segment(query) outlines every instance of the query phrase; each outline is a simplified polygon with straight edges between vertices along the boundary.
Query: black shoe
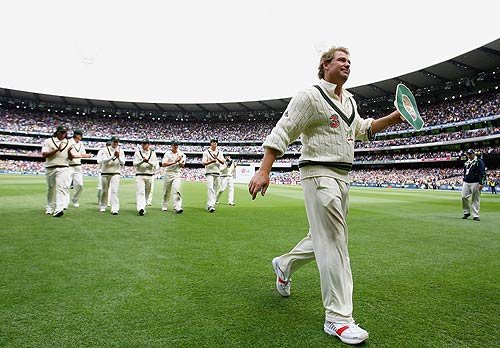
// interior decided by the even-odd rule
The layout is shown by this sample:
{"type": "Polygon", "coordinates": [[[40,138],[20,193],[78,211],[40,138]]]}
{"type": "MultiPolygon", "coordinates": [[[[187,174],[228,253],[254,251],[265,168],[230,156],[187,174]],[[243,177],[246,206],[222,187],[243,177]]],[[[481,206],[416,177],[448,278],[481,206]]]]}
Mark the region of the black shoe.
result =
{"type": "Polygon", "coordinates": [[[53,215],[53,217],[60,217],[64,215],[64,211],[62,209],[61,211],[55,212],[53,215]]]}
{"type": "Polygon", "coordinates": [[[476,221],[480,221],[480,218],[478,217],[474,217],[473,220],[476,221]]]}
{"type": "Polygon", "coordinates": [[[214,213],[215,212],[215,208],[210,206],[210,207],[207,208],[207,209],[210,213],[214,213]]]}
{"type": "Polygon", "coordinates": [[[139,213],[140,216],[144,216],[145,212],[144,209],[140,209],[138,213],[139,213]]]}
{"type": "Polygon", "coordinates": [[[113,212],[112,215],[118,215],[118,212],[113,212]]]}
{"type": "Polygon", "coordinates": [[[175,210],[173,211],[177,214],[179,214],[183,213],[183,209],[181,208],[181,209],[175,210]]]}
{"type": "Polygon", "coordinates": [[[463,215],[462,219],[466,219],[472,214],[469,213],[467,213],[463,215]]]}

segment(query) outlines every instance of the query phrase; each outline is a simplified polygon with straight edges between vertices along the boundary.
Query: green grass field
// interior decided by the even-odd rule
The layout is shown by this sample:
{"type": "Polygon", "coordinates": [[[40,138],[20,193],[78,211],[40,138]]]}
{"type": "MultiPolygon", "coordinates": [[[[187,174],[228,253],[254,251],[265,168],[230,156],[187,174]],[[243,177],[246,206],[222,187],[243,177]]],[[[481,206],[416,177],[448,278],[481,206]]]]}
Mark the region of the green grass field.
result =
{"type": "MultiPolygon", "coordinates": [[[[318,272],[314,262],[294,274],[291,298],[283,299],[275,291],[271,259],[293,247],[306,233],[308,227],[300,187],[272,186],[265,198],[251,201],[244,185],[236,186],[236,207],[220,204],[215,215],[205,211],[205,183],[184,183],[184,215],[160,211],[161,182],[157,184],[153,204],[144,218],[136,215],[134,180],[122,180],[120,192],[121,208],[119,217],[97,212],[95,181],[87,178],[80,209],[71,208],[59,219],[44,215],[45,183],[43,176],[4,176],[0,177],[0,347],[345,347],[340,341],[322,332],[324,314],[320,296],[318,272]]],[[[350,253],[354,278],[354,317],[371,335],[365,347],[499,347],[500,337],[500,196],[482,195],[481,221],[463,220],[459,193],[381,189],[352,189],[349,222],[350,253]]]]}

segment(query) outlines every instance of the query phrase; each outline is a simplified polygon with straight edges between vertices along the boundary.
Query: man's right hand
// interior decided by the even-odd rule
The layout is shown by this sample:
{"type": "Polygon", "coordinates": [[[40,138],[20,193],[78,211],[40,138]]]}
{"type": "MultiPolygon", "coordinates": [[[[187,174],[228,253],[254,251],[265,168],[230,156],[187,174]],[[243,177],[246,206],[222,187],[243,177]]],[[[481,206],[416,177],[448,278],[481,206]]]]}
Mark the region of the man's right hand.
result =
{"type": "Polygon", "coordinates": [[[252,200],[254,200],[259,192],[260,192],[262,196],[264,196],[269,186],[269,174],[266,172],[259,170],[254,174],[254,175],[250,181],[248,186],[249,188],[249,192],[252,197],[252,200]]]}

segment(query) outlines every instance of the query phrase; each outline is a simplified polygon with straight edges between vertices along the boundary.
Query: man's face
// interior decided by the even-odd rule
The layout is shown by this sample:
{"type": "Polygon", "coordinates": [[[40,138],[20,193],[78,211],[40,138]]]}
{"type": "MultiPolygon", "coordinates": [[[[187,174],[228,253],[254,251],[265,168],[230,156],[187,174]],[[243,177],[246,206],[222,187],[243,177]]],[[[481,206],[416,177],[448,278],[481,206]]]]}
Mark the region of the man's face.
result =
{"type": "Polygon", "coordinates": [[[470,160],[474,159],[475,155],[474,153],[468,153],[466,154],[468,159],[470,160]]]}
{"type": "Polygon", "coordinates": [[[119,141],[113,141],[111,145],[114,149],[115,148],[118,147],[119,143],[119,141]]]}
{"type": "Polygon", "coordinates": [[[82,136],[78,134],[74,136],[74,140],[77,142],[80,142],[82,138],[82,136]]]}
{"type": "Polygon", "coordinates": [[[67,136],[67,131],[58,131],[56,135],[59,140],[65,139],[67,136]]]}
{"type": "Polygon", "coordinates": [[[147,151],[149,149],[150,145],[149,143],[143,143],[142,145],[142,149],[145,151],[147,151]]]}
{"type": "Polygon", "coordinates": [[[324,79],[329,82],[339,85],[343,85],[347,80],[349,76],[350,72],[350,61],[349,56],[345,52],[339,51],[334,52],[334,58],[328,63],[324,63],[324,79]]]}
{"type": "Polygon", "coordinates": [[[215,150],[217,146],[217,142],[211,142],[210,145],[212,150],[215,150]]]}
{"type": "Polygon", "coordinates": [[[172,144],[171,149],[172,152],[175,153],[176,153],[178,149],[178,145],[176,144],[172,144]]]}

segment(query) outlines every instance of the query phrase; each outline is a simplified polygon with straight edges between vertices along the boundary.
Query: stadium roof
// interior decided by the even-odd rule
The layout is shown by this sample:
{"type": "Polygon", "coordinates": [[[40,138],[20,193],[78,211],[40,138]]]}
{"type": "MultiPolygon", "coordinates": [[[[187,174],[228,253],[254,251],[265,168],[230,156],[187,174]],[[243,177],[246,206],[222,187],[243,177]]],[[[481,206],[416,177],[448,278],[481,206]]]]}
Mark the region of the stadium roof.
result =
{"type": "MultiPolygon", "coordinates": [[[[379,98],[392,98],[398,83],[403,83],[414,91],[442,85],[464,78],[473,78],[483,73],[500,70],[500,38],[488,44],[448,60],[423,69],[392,78],[361,86],[349,88],[358,101],[367,101],[379,98]]],[[[256,112],[283,111],[291,98],[240,102],[218,103],[195,103],[185,104],[132,102],[89,99],[43,94],[0,88],[0,96],[9,99],[30,102],[36,105],[55,106],[61,106],[68,109],[85,108],[92,110],[104,110],[108,111],[115,110],[157,114],[168,113],[197,113],[256,112]]]]}

